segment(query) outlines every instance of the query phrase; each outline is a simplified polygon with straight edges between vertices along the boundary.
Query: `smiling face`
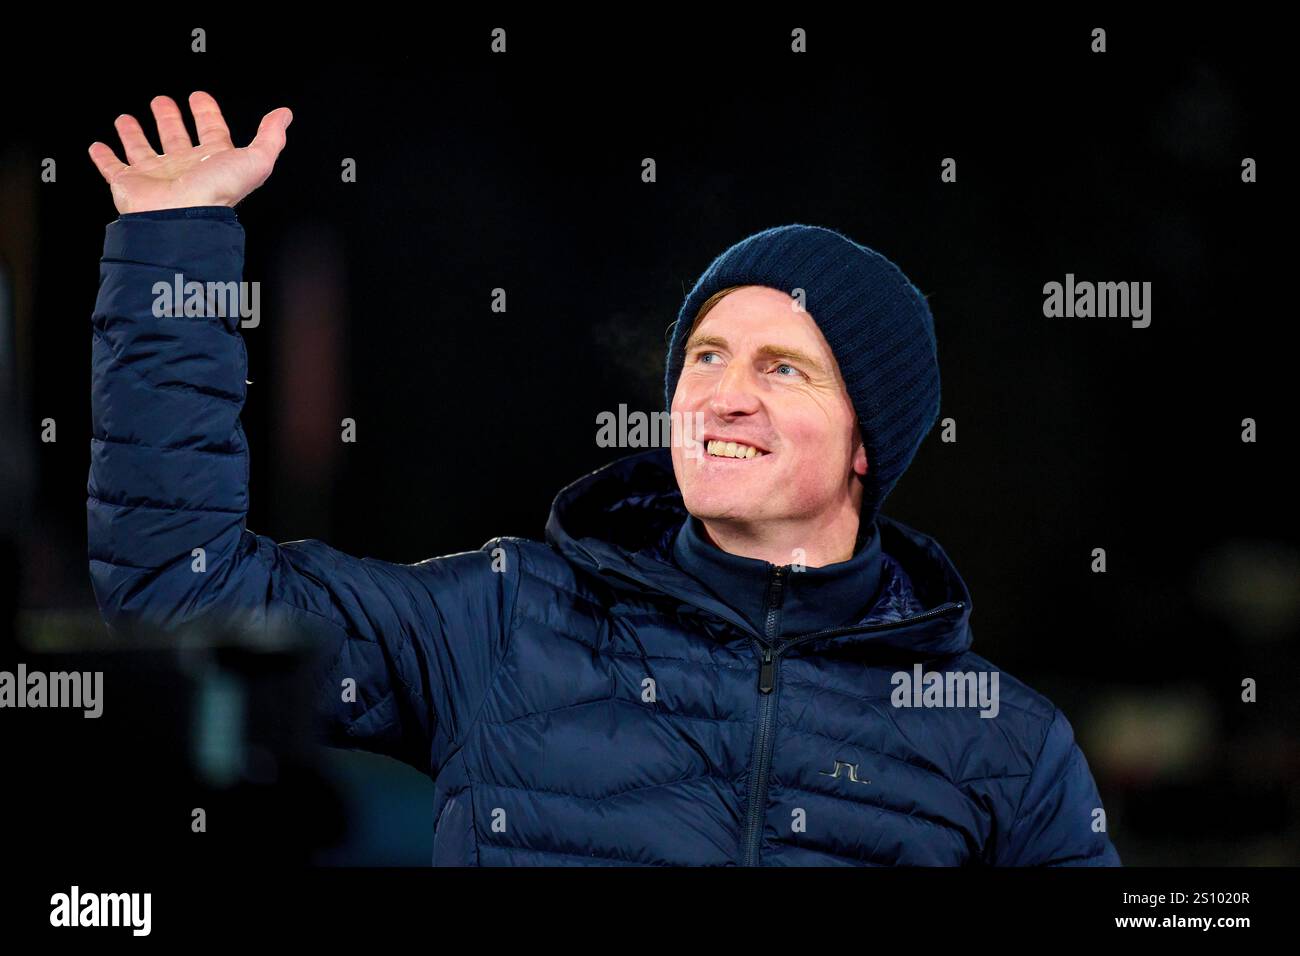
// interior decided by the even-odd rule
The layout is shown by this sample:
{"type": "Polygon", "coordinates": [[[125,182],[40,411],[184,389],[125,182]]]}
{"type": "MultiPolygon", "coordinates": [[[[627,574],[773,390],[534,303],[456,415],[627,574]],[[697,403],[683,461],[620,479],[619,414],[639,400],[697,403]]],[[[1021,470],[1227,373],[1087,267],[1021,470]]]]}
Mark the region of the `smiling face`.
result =
{"type": "Polygon", "coordinates": [[[702,415],[704,454],[696,457],[674,439],[671,458],[686,508],[710,529],[754,540],[779,540],[805,548],[816,547],[817,540],[850,526],[855,533],[862,492],[860,479],[869,468],[854,412],[832,351],[809,313],[795,309],[795,300],[777,289],[751,285],[726,294],[711,308],[689,336],[671,408],[674,423],[702,415]],[[733,450],[729,442],[750,447],[733,450]]]}

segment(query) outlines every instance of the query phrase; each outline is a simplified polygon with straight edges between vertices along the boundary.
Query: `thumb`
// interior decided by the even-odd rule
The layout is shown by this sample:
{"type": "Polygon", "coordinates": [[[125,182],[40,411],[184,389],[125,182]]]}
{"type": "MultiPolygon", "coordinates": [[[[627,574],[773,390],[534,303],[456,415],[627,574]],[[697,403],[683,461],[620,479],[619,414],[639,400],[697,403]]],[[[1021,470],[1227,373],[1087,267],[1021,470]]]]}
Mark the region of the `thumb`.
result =
{"type": "Polygon", "coordinates": [[[286,143],[286,131],[293,118],[291,110],[286,107],[281,107],[265,115],[253,140],[248,148],[252,151],[260,154],[272,164],[286,143]]]}

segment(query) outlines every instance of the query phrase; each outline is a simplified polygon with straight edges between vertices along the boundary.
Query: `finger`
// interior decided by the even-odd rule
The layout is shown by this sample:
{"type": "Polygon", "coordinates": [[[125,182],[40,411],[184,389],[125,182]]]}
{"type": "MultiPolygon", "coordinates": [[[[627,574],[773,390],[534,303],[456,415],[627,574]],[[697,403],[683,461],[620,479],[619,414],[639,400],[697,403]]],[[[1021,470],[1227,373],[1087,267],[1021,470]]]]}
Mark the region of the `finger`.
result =
{"type": "Polygon", "coordinates": [[[232,146],[229,130],[217,103],[211,95],[203,91],[196,91],[190,94],[189,102],[200,144],[205,145],[211,144],[232,146]]]}
{"type": "Polygon", "coordinates": [[[190,150],[193,145],[184,124],[183,118],[177,105],[170,97],[161,95],[154,98],[150,104],[157,126],[164,153],[170,153],[190,150]]]}
{"type": "Polygon", "coordinates": [[[121,163],[112,149],[105,144],[95,141],[89,148],[90,158],[105,180],[111,184],[115,176],[121,171],[127,168],[126,164],[121,163]]]}
{"type": "Polygon", "coordinates": [[[254,139],[247,148],[251,151],[259,154],[269,163],[273,163],[285,144],[286,140],[286,130],[293,118],[292,113],[288,108],[282,107],[264,115],[254,139]]]}
{"type": "Polygon", "coordinates": [[[115,120],[114,124],[123,145],[128,164],[136,164],[158,156],[148,141],[139,123],[129,114],[122,114],[115,120]]]}

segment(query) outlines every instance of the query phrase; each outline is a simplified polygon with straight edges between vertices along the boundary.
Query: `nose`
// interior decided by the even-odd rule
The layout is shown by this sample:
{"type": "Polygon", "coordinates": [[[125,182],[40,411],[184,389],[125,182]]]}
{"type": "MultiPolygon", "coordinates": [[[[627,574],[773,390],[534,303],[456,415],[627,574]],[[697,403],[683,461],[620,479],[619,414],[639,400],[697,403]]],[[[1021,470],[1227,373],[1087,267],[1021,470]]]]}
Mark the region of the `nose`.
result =
{"type": "Polygon", "coordinates": [[[710,409],[718,418],[727,420],[740,415],[754,414],[759,408],[759,398],[752,368],[741,362],[732,362],[719,378],[715,389],[709,400],[710,409]]]}

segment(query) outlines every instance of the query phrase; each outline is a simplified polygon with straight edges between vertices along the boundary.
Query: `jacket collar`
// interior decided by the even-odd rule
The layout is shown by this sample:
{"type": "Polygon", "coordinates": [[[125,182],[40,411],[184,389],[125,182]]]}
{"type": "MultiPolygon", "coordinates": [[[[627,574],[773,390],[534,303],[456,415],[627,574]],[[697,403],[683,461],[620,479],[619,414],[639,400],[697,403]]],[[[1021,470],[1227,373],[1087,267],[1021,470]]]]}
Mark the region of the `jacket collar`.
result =
{"type": "MultiPolygon", "coordinates": [[[[726,630],[708,624],[709,619],[725,621],[761,641],[764,636],[749,620],[676,564],[672,557],[677,535],[688,517],[674,476],[669,448],[655,448],[620,458],[581,477],[562,489],[554,500],[546,528],[547,543],[572,563],[603,576],[614,588],[675,599],[691,611],[704,612],[701,627],[720,638],[726,630]]],[[[844,611],[834,632],[810,641],[812,648],[888,650],[931,655],[958,653],[969,648],[971,601],[968,589],[944,550],[930,537],[880,513],[875,522],[880,550],[879,575],[875,600],[859,613],[844,611]]],[[[813,637],[786,631],[781,641],[813,637]]]]}
{"type": "Polygon", "coordinates": [[[712,544],[700,519],[689,515],[674,537],[671,555],[675,564],[707,587],[714,595],[740,613],[755,631],[770,637],[786,637],[839,627],[850,621],[860,620],[876,601],[881,577],[880,534],[874,523],[859,536],[857,550],[848,560],[821,567],[801,567],[792,563],[781,567],[765,561],[730,553],[712,544]]]}

